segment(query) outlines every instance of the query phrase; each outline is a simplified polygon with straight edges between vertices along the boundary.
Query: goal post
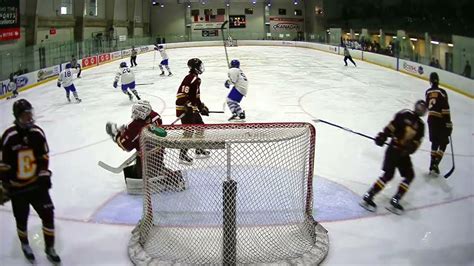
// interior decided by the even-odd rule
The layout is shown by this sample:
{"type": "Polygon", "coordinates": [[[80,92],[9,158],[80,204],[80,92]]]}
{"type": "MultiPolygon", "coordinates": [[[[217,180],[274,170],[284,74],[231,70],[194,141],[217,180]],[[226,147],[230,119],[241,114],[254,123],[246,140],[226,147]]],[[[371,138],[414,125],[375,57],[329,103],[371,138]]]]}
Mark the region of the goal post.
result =
{"type": "Polygon", "coordinates": [[[313,176],[315,145],[315,129],[310,123],[246,123],[240,124],[179,125],[163,126],[167,133],[167,137],[160,137],[144,129],[140,138],[141,153],[143,165],[143,211],[142,218],[133,231],[129,246],[129,256],[134,265],[175,264],[183,265],[210,264],[234,265],[239,264],[318,264],[326,257],[329,247],[327,231],[313,218],[313,176]],[[194,159],[191,165],[181,164],[179,158],[183,151],[194,159]],[[195,149],[202,149],[211,152],[208,158],[196,158],[195,149]]]}

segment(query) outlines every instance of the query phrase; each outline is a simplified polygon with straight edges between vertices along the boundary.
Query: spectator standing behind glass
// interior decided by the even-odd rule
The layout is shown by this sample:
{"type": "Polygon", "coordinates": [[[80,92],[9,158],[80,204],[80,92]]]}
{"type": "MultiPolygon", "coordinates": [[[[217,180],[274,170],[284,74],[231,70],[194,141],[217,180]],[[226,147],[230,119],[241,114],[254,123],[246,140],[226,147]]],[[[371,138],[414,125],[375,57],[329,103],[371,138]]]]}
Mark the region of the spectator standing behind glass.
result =
{"type": "Polygon", "coordinates": [[[471,67],[469,61],[466,61],[466,64],[463,72],[463,76],[468,77],[466,78],[471,78],[471,67]]]}

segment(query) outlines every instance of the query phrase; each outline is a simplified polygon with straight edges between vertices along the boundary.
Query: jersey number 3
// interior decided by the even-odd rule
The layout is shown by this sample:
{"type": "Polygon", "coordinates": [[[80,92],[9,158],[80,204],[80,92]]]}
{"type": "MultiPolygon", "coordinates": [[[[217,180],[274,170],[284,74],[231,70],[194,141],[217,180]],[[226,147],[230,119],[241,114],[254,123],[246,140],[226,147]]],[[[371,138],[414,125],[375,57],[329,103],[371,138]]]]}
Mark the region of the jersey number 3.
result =
{"type": "Polygon", "coordinates": [[[25,150],[19,151],[18,156],[18,163],[17,178],[23,180],[29,179],[33,177],[36,173],[37,164],[36,163],[34,154],[32,149],[27,149],[29,150],[25,150]]]}

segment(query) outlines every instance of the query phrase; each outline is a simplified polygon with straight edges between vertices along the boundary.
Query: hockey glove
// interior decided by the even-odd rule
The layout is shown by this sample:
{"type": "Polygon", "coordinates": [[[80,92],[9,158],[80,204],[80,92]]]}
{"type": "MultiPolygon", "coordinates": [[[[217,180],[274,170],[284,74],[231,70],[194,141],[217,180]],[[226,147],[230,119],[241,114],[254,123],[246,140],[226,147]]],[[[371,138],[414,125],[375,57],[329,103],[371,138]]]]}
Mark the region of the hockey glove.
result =
{"type": "Polygon", "coordinates": [[[445,133],[447,137],[451,136],[453,130],[453,126],[452,123],[446,123],[446,126],[445,133]]]}
{"type": "Polygon", "coordinates": [[[49,170],[40,170],[38,174],[38,180],[39,186],[44,188],[49,189],[52,187],[51,178],[52,172],[49,170]]]}
{"type": "Polygon", "coordinates": [[[57,82],[57,87],[61,87],[61,83],[59,82],[57,82]]]}
{"type": "Polygon", "coordinates": [[[382,132],[381,132],[376,136],[374,142],[375,140],[376,145],[381,146],[382,146],[386,143],[385,142],[387,139],[386,135],[382,132]]]}
{"type": "Polygon", "coordinates": [[[204,116],[209,116],[209,108],[208,110],[207,106],[203,105],[205,104],[203,102],[200,107],[200,114],[204,116]]]}
{"type": "Polygon", "coordinates": [[[230,88],[231,83],[230,80],[226,80],[225,85],[226,88],[230,88]]]}
{"type": "Polygon", "coordinates": [[[116,81],[114,81],[113,86],[115,88],[117,88],[118,84],[118,82],[116,81]]]}

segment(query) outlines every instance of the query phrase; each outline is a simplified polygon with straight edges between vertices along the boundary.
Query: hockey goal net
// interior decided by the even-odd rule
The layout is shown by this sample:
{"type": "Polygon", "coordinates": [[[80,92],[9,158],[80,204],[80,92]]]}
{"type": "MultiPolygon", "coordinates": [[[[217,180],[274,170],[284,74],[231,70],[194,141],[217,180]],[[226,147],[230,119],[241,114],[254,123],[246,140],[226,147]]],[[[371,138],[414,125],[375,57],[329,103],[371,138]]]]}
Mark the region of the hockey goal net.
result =
{"type": "Polygon", "coordinates": [[[140,143],[142,152],[144,183],[143,216],[133,231],[129,246],[129,255],[133,263],[138,265],[201,264],[259,264],[272,263],[316,265],[328,255],[329,243],[327,232],[313,217],[313,191],[312,186],[315,145],[315,128],[309,123],[266,123],[246,124],[187,125],[163,126],[167,133],[167,137],[160,137],[145,129],[141,135],[140,143]],[[192,164],[183,164],[180,159],[183,149],[193,160],[192,164]],[[200,149],[211,152],[207,158],[198,158],[196,152],[200,149]]]}

